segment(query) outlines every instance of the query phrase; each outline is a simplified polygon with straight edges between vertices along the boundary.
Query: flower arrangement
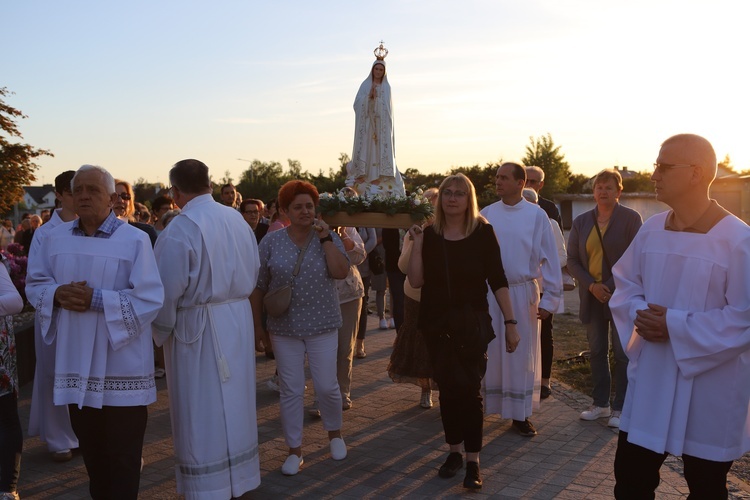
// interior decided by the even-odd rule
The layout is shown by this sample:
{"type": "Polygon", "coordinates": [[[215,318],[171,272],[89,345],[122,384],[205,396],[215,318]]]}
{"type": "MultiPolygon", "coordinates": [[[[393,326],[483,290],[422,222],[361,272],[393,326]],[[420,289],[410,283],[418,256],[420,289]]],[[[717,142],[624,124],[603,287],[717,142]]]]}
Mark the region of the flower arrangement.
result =
{"type": "Polygon", "coordinates": [[[351,215],[362,213],[381,213],[389,215],[404,214],[409,214],[414,222],[420,222],[432,216],[433,208],[429,201],[424,197],[423,191],[421,187],[406,196],[398,196],[379,194],[372,196],[365,195],[359,196],[348,196],[341,190],[332,193],[321,193],[319,197],[318,212],[324,215],[331,216],[341,211],[351,215]]]}
{"type": "Polygon", "coordinates": [[[6,259],[1,265],[6,264],[11,279],[26,304],[27,301],[25,291],[25,285],[27,270],[27,257],[23,253],[23,247],[19,244],[12,242],[2,254],[6,259]]]}

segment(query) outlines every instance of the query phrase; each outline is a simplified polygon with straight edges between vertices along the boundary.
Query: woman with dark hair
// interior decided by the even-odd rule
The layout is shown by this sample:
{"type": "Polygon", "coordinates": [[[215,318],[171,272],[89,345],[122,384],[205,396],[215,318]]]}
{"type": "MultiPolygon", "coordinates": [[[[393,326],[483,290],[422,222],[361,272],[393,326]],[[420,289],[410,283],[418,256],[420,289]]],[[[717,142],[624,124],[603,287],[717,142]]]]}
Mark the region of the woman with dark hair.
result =
{"type": "Polygon", "coordinates": [[[425,228],[415,225],[408,231],[413,243],[408,269],[408,277],[412,287],[421,288],[418,328],[423,332],[433,369],[433,377],[440,390],[440,408],[445,437],[451,452],[439,470],[439,477],[452,478],[463,466],[462,445],[466,452],[466,473],[463,484],[468,489],[481,489],[482,483],[479,472],[479,453],[482,447],[483,411],[481,384],[487,365],[487,345],[494,336],[488,311],[487,288],[488,283],[506,319],[506,349],[513,353],[520,339],[515,327],[507,280],[503,269],[499,246],[493,229],[479,213],[474,186],[463,173],[446,177],[440,186],[434,224],[425,228]]]}
{"type": "Polygon", "coordinates": [[[608,425],[619,429],[620,417],[627,387],[627,370],[628,360],[613,322],[608,303],[615,289],[612,268],[631,243],[642,224],[642,219],[639,213],[618,203],[623,188],[621,174],[613,169],[604,169],[594,179],[593,188],[596,207],[578,216],[574,221],[569,236],[567,254],[567,270],[579,283],[580,309],[579,314],[581,322],[586,325],[590,352],[591,374],[593,382],[593,405],[579,416],[584,420],[595,420],[599,418],[609,418],[608,425]],[[610,331],[615,365],[615,397],[610,408],[611,379],[609,363],[610,331]]]}
{"type": "MultiPolygon", "coordinates": [[[[350,267],[341,239],[323,220],[315,218],[318,195],[317,189],[308,182],[295,180],[288,182],[281,187],[278,198],[280,211],[290,220],[289,226],[266,235],[259,245],[260,269],[257,287],[252,296],[253,310],[258,311],[263,307],[263,298],[267,293],[292,284],[291,303],[281,315],[268,317],[268,328],[276,360],[280,389],[280,409],[282,425],[289,454],[282,467],[282,474],[295,475],[303,463],[302,452],[302,435],[304,415],[305,355],[308,361],[318,401],[324,429],[328,432],[331,455],[334,460],[342,460],[347,456],[346,446],[341,436],[342,416],[342,401],[337,375],[338,330],[343,326],[335,280],[347,278],[350,267]],[[300,263],[298,275],[293,274],[298,259],[300,263]]],[[[265,330],[259,314],[254,314],[256,335],[265,336],[265,330]]]]}
{"type": "Polygon", "coordinates": [[[269,228],[268,224],[261,222],[261,219],[263,204],[261,200],[248,198],[242,201],[239,208],[240,212],[245,220],[250,226],[254,233],[258,244],[267,233],[269,228]]]}

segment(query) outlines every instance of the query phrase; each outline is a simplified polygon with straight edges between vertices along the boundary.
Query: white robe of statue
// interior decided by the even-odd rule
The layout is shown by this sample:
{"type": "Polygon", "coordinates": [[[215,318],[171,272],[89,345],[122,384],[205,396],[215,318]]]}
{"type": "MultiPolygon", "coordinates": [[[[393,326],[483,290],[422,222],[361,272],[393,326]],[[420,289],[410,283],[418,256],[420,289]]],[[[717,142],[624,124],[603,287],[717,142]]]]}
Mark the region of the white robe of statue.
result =
{"type": "Polygon", "coordinates": [[[556,311],[562,298],[562,278],[555,238],[547,215],[541,208],[523,199],[515,205],[507,205],[500,201],[484,208],[481,213],[493,227],[500,246],[504,269],[508,280],[513,312],[518,323],[517,328],[521,340],[514,353],[506,352],[504,318],[492,293],[488,293],[489,309],[496,338],[488,345],[488,366],[483,382],[485,397],[485,412],[516,420],[524,420],[532,414],[532,409],[539,409],[541,380],[540,323],[537,316],[539,307],[551,312],[556,311]],[[543,297],[540,303],[540,287],[537,279],[541,272],[543,279],[543,297]]]}
{"type": "Polygon", "coordinates": [[[214,201],[209,193],[192,199],[161,233],[154,248],[160,272],[165,284],[165,304],[154,323],[154,341],[164,349],[176,462],[177,491],[188,499],[238,497],[260,485],[256,405],[255,360],[253,318],[249,298],[256,285],[259,266],[257,243],[251,228],[237,211],[214,201]]]}
{"type": "MultiPolygon", "coordinates": [[[[405,192],[404,184],[396,164],[393,110],[390,86],[385,72],[381,84],[373,82],[372,70],[361,85],[354,101],[355,121],[355,130],[352,157],[347,167],[347,178],[346,185],[352,187],[361,195],[373,196],[378,194],[403,196],[405,192]],[[375,86],[375,96],[370,97],[372,86],[375,86]]],[[[384,60],[375,60],[373,67],[378,64],[385,66],[384,60]]]]}
{"type": "Polygon", "coordinates": [[[643,224],[630,246],[613,268],[616,289],[610,301],[610,309],[628,359],[628,387],[619,429],[628,433],[628,441],[659,453],[666,452],[678,456],[685,454],[709,460],[723,462],[738,459],[750,449],[750,228],[734,216],[726,216],[706,234],[664,230],[667,212],[652,217],[643,224]],[[634,331],[635,311],[647,308],[648,302],[667,307],[668,342],[658,343],[646,341],[634,331]]]}

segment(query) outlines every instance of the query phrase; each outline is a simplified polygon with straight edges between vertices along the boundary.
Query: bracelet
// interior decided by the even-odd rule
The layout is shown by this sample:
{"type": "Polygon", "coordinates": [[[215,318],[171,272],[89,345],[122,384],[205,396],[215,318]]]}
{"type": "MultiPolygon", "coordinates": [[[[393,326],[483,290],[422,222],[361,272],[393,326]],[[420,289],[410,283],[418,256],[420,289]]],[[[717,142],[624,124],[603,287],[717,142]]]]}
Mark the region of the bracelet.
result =
{"type": "Polygon", "coordinates": [[[513,319],[509,319],[511,320],[505,320],[504,323],[506,325],[511,324],[516,325],[518,324],[517,320],[513,319]]]}
{"type": "Polygon", "coordinates": [[[333,242],[333,239],[331,234],[329,233],[328,235],[319,239],[321,245],[326,242],[333,242]]]}

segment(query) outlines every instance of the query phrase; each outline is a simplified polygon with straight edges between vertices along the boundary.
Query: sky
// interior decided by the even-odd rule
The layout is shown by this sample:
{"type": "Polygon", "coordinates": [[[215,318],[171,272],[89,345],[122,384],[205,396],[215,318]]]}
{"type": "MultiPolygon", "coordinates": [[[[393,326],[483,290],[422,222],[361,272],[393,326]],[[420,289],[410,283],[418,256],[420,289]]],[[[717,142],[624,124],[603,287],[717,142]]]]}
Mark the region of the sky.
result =
{"type": "Polygon", "coordinates": [[[360,84],[368,75],[380,40],[390,52],[385,61],[394,103],[396,159],[401,171],[414,167],[423,173],[444,172],[453,167],[522,159],[530,138],[550,134],[574,172],[590,175],[614,165],[640,171],[650,170],[662,141],[677,133],[698,133],[712,142],[720,160],[728,153],[737,171],[750,169],[750,101],[747,68],[749,3],[723,0],[690,1],[476,0],[285,1],[171,0],[90,1],[8,0],[2,6],[4,48],[0,56],[0,85],[15,93],[4,100],[29,116],[18,123],[26,143],[53,151],[55,158],[40,158],[36,184],[52,183],[58,173],[87,163],[101,165],[120,179],[168,183],[169,166],[186,157],[205,161],[216,182],[228,173],[236,182],[254,158],[264,162],[296,160],[311,174],[337,167],[340,153],[351,155],[354,123],[353,100],[360,84]]]}

